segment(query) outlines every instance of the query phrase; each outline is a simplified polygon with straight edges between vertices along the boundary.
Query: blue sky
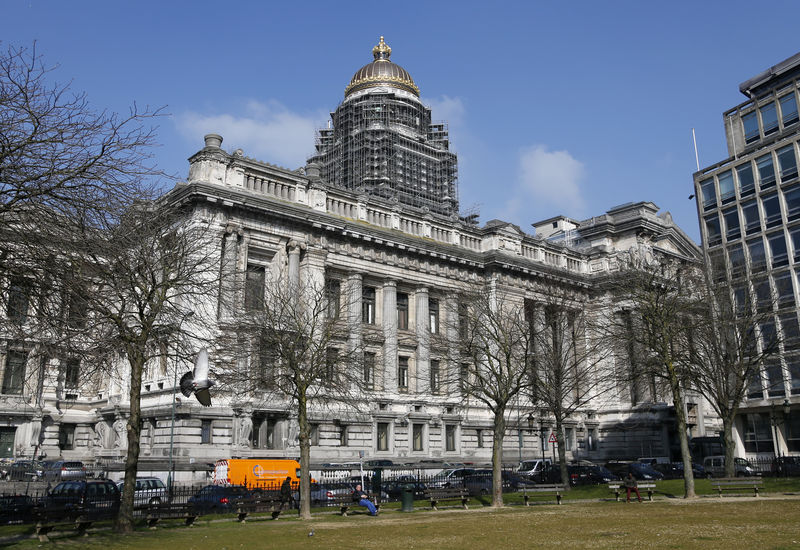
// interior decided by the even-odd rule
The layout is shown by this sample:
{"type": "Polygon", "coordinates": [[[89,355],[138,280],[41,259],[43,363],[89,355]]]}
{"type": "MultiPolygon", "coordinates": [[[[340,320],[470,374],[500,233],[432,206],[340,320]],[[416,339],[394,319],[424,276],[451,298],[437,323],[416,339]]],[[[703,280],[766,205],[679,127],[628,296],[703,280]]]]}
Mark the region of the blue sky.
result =
{"type": "Polygon", "coordinates": [[[291,168],[299,167],[313,150],[314,129],[325,125],[354,72],[372,59],[370,50],[382,34],[393,49],[392,60],[410,71],[436,120],[449,120],[452,146],[459,156],[461,209],[479,205],[482,222],[495,218],[514,222],[528,232],[532,222],[560,214],[583,219],[625,202],[648,200],[671,212],[676,222],[695,240],[700,240],[695,205],[690,199],[695,161],[691,129],[696,128],[701,168],[727,158],[721,112],[744,101],[737,84],[799,51],[800,2],[778,0],[765,4],[741,1],[665,2],[536,1],[522,2],[277,2],[79,1],[5,0],[0,30],[3,45],[30,46],[34,40],[48,63],[58,64],[57,77],[86,92],[94,106],[125,112],[131,104],[165,106],[170,116],[160,121],[157,160],[163,169],[185,179],[188,157],[203,146],[202,135],[213,130],[223,135],[225,149],[243,148],[245,155],[291,168]]]}

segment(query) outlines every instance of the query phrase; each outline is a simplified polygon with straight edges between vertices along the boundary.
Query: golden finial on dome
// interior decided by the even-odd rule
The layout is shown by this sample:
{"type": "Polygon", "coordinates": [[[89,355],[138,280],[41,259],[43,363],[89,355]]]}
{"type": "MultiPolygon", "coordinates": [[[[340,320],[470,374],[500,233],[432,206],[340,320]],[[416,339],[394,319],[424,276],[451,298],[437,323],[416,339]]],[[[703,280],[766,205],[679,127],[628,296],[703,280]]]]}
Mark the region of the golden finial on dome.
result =
{"type": "Polygon", "coordinates": [[[380,59],[388,61],[390,57],[391,53],[391,49],[384,41],[384,37],[381,35],[379,44],[374,47],[372,51],[374,58],[376,61],[380,59]]]}

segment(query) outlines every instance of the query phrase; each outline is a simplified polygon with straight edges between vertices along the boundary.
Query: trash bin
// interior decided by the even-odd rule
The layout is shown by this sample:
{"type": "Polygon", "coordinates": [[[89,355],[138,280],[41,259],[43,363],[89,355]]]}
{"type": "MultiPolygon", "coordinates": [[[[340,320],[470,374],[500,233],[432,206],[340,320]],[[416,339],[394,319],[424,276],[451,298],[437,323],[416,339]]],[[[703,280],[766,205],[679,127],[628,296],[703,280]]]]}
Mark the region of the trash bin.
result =
{"type": "Polygon", "coordinates": [[[408,484],[403,487],[401,495],[401,504],[402,502],[401,511],[404,512],[409,512],[413,511],[414,489],[413,484],[408,484]]]}

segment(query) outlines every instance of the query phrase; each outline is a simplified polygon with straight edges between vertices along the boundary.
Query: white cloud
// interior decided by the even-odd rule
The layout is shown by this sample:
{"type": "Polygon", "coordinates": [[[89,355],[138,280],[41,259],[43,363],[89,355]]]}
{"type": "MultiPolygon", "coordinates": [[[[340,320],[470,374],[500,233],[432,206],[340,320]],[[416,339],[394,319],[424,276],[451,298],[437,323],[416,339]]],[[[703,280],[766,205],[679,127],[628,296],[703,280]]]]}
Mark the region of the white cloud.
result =
{"type": "Polygon", "coordinates": [[[433,99],[424,98],[423,102],[431,108],[432,112],[432,119],[435,121],[447,121],[450,128],[459,128],[464,124],[465,116],[465,107],[461,98],[444,95],[433,99]]]}
{"type": "Polygon", "coordinates": [[[567,151],[549,151],[547,147],[542,145],[536,145],[521,152],[519,159],[519,192],[535,200],[537,209],[551,210],[555,209],[567,215],[576,216],[582,215],[585,206],[581,184],[585,175],[584,165],[567,151]]]}
{"type": "Polygon", "coordinates": [[[206,133],[216,133],[222,135],[224,140],[223,146],[226,150],[243,149],[246,156],[293,169],[304,165],[307,157],[313,152],[315,130],[320,121],[326,116],[323,112],[304,115],[293,112],[279,102],[273,100],[265,102],[251,100],[244,105],[241,113],[205,114],[190,111],[177,116],[175,122],[179,132],[189,140],[198,141],[206,133]]]}

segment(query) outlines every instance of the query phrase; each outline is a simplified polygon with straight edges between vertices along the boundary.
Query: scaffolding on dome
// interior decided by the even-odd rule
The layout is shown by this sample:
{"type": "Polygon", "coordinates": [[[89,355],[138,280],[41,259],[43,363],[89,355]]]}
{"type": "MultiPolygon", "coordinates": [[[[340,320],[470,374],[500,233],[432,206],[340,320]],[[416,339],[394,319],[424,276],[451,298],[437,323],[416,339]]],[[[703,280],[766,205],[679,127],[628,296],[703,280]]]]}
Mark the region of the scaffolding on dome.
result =
{"type": "Polygon", "coordinates": [[[457,177],[457,156],[449,150],[449,136],[447,124],[442,122],[432,123],[430,109],[417,101],[392,93],[371,93],[345,100],[331,116],[333,126],[318,130],[316,138],[316,154],[308,160],[319,165],[321,179],[332,186],[364,193],[369,196],[434,214],[448,217],[458,214],[457,177]]]}

